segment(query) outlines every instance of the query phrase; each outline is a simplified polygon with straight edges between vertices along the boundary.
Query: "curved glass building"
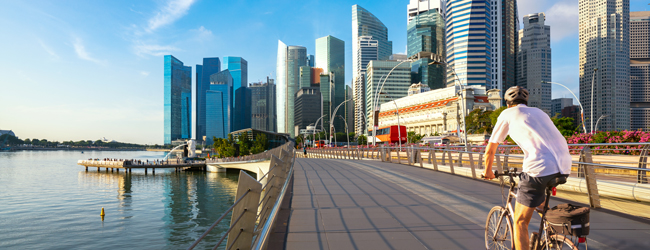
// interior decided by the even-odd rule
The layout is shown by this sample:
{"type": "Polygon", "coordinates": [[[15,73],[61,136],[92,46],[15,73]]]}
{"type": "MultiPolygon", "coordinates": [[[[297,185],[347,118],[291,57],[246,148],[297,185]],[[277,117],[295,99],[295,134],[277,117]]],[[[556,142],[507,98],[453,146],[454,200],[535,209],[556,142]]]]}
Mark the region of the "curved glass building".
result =
{"type": "Polygon", "coordinates": [[[287,87],[286,76],[286,71],[287,49],[288,46],[279,40],[278,43],[278,50],[276,68],[276,84],[277,102],[276,106],[277,124],[277,133],[289,133],[286,129],[285,123],[286,119],[286,97],[287,99],[286,91],[287,87]]]}
{"type": "Polygon", "coordinates": [[[164,58],[164,145],[170,145],[174,140],[191,138],[191,100],[192,96],[191,89],[191,76],[192,72],[191,67],[185,65],[178,59],[171,55],[165,55],[164,58]]]}
{"type": "Polygon", "coordinates": [[[453,75],[456,74],[462,85],[476,85],[487,86],[491,81],[491,52],[490,48],[491,38],[491,31],[490,2],[483,0],[450,0],[445,3],[446,9],[446,36],[447,52],[446,56],[447,62],[447,85],[452,86],[457,78],[453,75]]]}

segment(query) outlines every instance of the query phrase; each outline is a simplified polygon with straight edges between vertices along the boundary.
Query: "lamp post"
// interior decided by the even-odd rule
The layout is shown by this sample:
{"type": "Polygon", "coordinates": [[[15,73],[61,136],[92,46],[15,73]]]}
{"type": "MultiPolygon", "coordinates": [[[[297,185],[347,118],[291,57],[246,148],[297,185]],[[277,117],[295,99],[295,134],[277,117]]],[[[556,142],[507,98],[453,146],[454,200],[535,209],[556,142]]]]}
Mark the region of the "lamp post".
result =
{"type": "Polygon", "coordinates": [[[593,105],[594,89],[594,81],[596,72],[598,69],[599,68],[594,68],[594,71],[592,75],[591,88],[591,99],[590,114],[591,132],[593,135],[594,131],[593,114],[594,109],[593,105]]]}
{"type": "MultiPolygon", "coordinates": [[[[458,122],[462,122],[463,126],[463,132],[466,151],[469,151],[469,145],[467,137],[467,131],[465,117],[466,117],[466,113],[465,96],[461,82],[453,67],[451,67],[452,73],[456,78],[456,81],[454,81],[454,86],[458,86],[460,93],[460,98],[459,102],[461,102],[462,113],[463,119],[458,121],[458,122]]],[[[430,65],[447,65],[447,63],[445,62],[434,61],[430,63],[427,64],[430,65]]],[[[456,93],[457,97],[459,95],[457,91],[456,93]]],[[[461,133],[458,130],[459,134],[461,133]]],[[[459,130],[461,129],[456,129],[459,130]]]]}
{"type": "Polygon", "coordinates": [[[398,139],[399,147],[399,151],[400,153],[402,149],[401,140],[401,126],[399,120],[400,120],[399,115],[399,109],[394,99],[389,95],[385,93],[381,93],[383,94],[387,96],[387,97],[391,99],[394,104],[396,108],[396,112],[395,112],[397,116],[398,132],[398,139]]]}
{"type": "Polygon", "coordinates": [[[347,144],[348,146],[346,147],[350,148],[349,141],[349,132],[347,123],[346,119],[341,116],[342,115],[336,115],[340,118],[343,119],[344,122],[346,126],[346,132],[347,144]]]}
{"type": "MultiPolygon", "coordinates": [[[[596,131],[597,129],[598,124],[601,119],[610,116],[608,115],[601,115],[597,121],[595,127],[596,131]]],[[[592,135],[594,133],[593,129],[592,131],[592,135]]]]}
{"type": "MultiPolygon", "coordinates": [[[[326,115],[323,115],[317,119],[315,124],[314,125],[314,130],[312,132],[313,139],[315,142],[315,131],[317,127],[318,122],[326,115]]],[[[321,124],[321,128],[323,129],[323,127],[321,124]]],[[[319,135],[319,140],[320,138],[320,133],[319,135]]]]}
{"type": "Polygon", "coordinates": [[[571,93],[578,102],[581,112],[581,117],[583,129],[583,130],[586,134],[587,132],[584,120],[584,110],[582,105],[579,100],[576,96],[569,88],[564,85],[559,83],[553,82],[542,81],[542,83],[549,83],[556,84],[565,88],[571,93]]]}
{"type": "MultiPolygon", "coordinates": [[[[335,117],[338,110],[343,104],[351,100],[353,98],[346,100],[342,102],[335,108],[334,112],[333,112],[331,117],[335,117]]],[[[330,130],[331,132],[334,128],[333,121],[334,119],[332,118],[330,122],[330,130]]],[[[332,133],[330,133],[330,141],[332,138],[332,133]]],[[[334,137],[335,139],[335,136],[334,137]]]]}
{"type": "MultiPolygon", "coordinates": [[[[373,118],[376,124],[378,122],[378,118],[377,116],[379,109],[379,99],[378,101],[379,94],[383,89],[383,87],[386,81],[390,75],[394,70],[394,69],[405,62],[409,62],[414,61],[409,59],[401,62],[392,68],[387,75],[385,75],[384,81],[382,83],[378,91],[376,92],[373,105],[372,104],[374,113],[373,118]]],[[[373,124],[373,146],[377,145],[376,144],[376,130],[379,129],[377,125],[373,124]]],[[[381,82],[381,77],[380,80],[381,82]]]]}

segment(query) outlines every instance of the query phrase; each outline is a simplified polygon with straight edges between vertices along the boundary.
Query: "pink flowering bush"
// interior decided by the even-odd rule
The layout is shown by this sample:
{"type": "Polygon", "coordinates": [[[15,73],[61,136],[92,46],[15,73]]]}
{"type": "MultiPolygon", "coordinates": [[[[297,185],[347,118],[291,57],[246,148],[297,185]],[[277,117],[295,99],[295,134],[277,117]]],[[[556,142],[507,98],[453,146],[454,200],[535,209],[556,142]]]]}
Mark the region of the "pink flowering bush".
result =
{"type": "MultiPolygon", "coordinates": [[[[603,144],[618,143],[642,143],[650,141],[650,133],[641,131],[631,131],[625,130],[623,131],[602,131],[595,134],[582,134],[574,133],[574,135],[567,137],[567,143],[570,144],[599,143],[603,144]]],[[[644,146],[619,146],[613,145],[611,146],[598,146],[592,148],[594,154],[624,154],[637,155],[641,152],[637,149],[640,149],[644,146]]],[[[576,147],[571,147],[571,153],[578,153],[582,147],[578,146],[576,147]]]]}

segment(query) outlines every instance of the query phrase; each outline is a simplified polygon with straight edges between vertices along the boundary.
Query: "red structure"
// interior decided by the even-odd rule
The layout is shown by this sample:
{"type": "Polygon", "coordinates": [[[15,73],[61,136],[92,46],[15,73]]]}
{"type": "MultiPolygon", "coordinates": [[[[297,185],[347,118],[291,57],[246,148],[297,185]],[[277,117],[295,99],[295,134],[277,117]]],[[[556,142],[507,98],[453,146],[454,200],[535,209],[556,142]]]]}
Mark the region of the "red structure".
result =
{"type": "MultiPolygon", "coordinates": [[[[406,126],[399,126],[400,131],[398,131],[398,127],[396,124],[392,126],[380,127],[377,131],[377,139],[382,141],[380,142],[391,143],[398,143],[400,135],[401,135],[401,143],[406,143],[407,141],[407,135],[406,126]]],[[[372,128],[369,133],[370,134],[372,134],[372,128]]]]}

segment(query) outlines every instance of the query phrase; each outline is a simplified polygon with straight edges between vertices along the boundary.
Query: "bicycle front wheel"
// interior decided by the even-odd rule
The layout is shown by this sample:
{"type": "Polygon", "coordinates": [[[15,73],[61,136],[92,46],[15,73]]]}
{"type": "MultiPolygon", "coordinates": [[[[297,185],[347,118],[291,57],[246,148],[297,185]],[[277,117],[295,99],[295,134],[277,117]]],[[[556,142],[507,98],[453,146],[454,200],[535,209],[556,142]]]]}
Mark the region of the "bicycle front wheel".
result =
{"type": "Polygon", "coordinates": [[[573,243],[570,239],[562,235],[551,235],[549,238],[550,242],[547,245],[546,249],[551,250],[578,250],[578,249],[573,243]]]}
{"type": "Polygon", "coordinates": [[[511,217],[507,214],[500,216],[504,213],[507,213],[505,208],[500,206],[496,206],[491,209],[489,213],[486,221],[485,234],[485,239],[486,249],[498,249],[509,250],[513,249],[512,232],[512,221],[511,217]]]}

